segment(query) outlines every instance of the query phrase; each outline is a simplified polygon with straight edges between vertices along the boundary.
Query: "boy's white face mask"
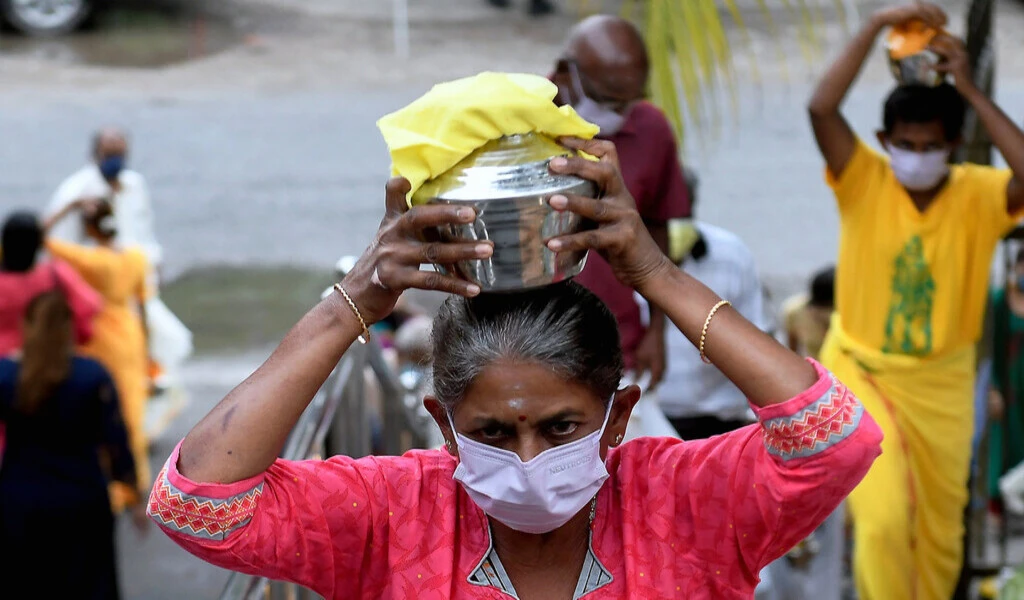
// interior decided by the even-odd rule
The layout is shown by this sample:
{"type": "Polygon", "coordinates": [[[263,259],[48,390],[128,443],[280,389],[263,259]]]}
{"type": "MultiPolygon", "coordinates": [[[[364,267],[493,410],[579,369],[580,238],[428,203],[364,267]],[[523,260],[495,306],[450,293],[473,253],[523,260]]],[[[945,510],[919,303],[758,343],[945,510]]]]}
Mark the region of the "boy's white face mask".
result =
{"type": "Polygon", "coordinates": [[[889,144],[887,148],[891,157],[890,162],[896,178],[908,191],[921,192],[933,189],[948,175],[949,171],[948,163],[951,151],[947,149],[924,152],[918,152],[897,148],[889,144]]]}

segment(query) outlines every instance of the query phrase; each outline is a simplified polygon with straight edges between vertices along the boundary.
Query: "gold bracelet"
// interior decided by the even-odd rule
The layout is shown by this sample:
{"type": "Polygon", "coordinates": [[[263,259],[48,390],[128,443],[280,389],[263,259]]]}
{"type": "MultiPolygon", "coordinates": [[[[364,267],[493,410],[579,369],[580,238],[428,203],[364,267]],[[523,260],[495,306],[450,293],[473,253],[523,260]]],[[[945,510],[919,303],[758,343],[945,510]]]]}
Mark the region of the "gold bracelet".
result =
{"type": "Polygon", "coordinates": [[[731,306],[731,302],[725,300],[721,300],[711,308],[704,323],[699,342],[699,347],[698,347],[701,360],[707,364],[711,364],[705,353],[705,345],[709,326],[713,318],[720,308],[727,306],[731,306]]]}
{"type": "Polygon", "coordinates": [[[357,318],[364,332],[357,338],[361,344],[366,344],[370,339],[370,333],[367,325],[355,303],[345,289],[341,285],[340,283],[335,283],[334,289],[342,295],[357,318]]]}

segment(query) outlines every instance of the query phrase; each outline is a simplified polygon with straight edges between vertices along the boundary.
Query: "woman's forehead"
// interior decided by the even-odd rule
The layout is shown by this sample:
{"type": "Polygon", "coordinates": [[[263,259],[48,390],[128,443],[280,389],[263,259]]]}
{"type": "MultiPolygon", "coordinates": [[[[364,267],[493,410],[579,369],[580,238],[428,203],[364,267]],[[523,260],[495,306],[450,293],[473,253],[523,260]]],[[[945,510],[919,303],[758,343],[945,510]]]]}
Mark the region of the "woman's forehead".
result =
{"type": "Polygon", "coordinates": [[[483,369],[468,388],[458,410],[467,417],[486,416],[496,418],[512,416],[517,412],[532,416],[542,412],[558,413],[569,410],[586,411],[590,405],[595,404],[595,395],[589,388],[573,380],[568,379],[546,366],[532,363],[517,363],[504,362],[493,364],[483,369]]]}

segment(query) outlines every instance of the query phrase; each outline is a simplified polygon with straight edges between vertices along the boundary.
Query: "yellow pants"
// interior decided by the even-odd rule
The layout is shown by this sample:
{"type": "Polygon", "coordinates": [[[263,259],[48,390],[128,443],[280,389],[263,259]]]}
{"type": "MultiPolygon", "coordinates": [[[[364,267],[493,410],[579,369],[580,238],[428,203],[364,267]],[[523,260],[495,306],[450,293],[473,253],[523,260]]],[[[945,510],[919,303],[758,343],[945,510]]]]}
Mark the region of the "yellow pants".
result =
{"type": "Polygon", "coordinates": [[[889,355],[861,346],[843,333],[840,322],[835,318],[822,351],[822,362],[855,393],[883,431],[882,453],[858,487],[850,494],[848,503],[854,525],[854,577],[860,600],[949,600],[955,589],[962,563],[963,511],[969,498],[968,483],[973,425],[974,347],[970,347],[942,357],[926,359],[889,355]]]}

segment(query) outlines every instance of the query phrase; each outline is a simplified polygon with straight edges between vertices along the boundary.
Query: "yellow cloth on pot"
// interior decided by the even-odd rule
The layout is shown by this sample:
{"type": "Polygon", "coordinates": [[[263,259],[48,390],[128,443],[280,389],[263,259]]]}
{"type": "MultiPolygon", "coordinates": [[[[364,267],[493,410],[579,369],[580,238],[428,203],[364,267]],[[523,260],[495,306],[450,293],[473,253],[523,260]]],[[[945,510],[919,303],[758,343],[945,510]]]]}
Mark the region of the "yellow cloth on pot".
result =
{"type": "Polygon", "coordinates": [[[538,133],[554,138],[572,136],[589,140],[598,133],[599,127],[584,120],[569,106],[556,106],[553,101],[557,94],[557,87],[550,81],[537,75],[510,73],[485,72],[478,75],[436,85],[423,96],[409,105],[380,119],[377,124],[389,149],[392,162],[392,174],[406,178],[412,186],[408,199],[425,182],[446,172],[474,151],[488,142],[507,135],[538,133]]]}

